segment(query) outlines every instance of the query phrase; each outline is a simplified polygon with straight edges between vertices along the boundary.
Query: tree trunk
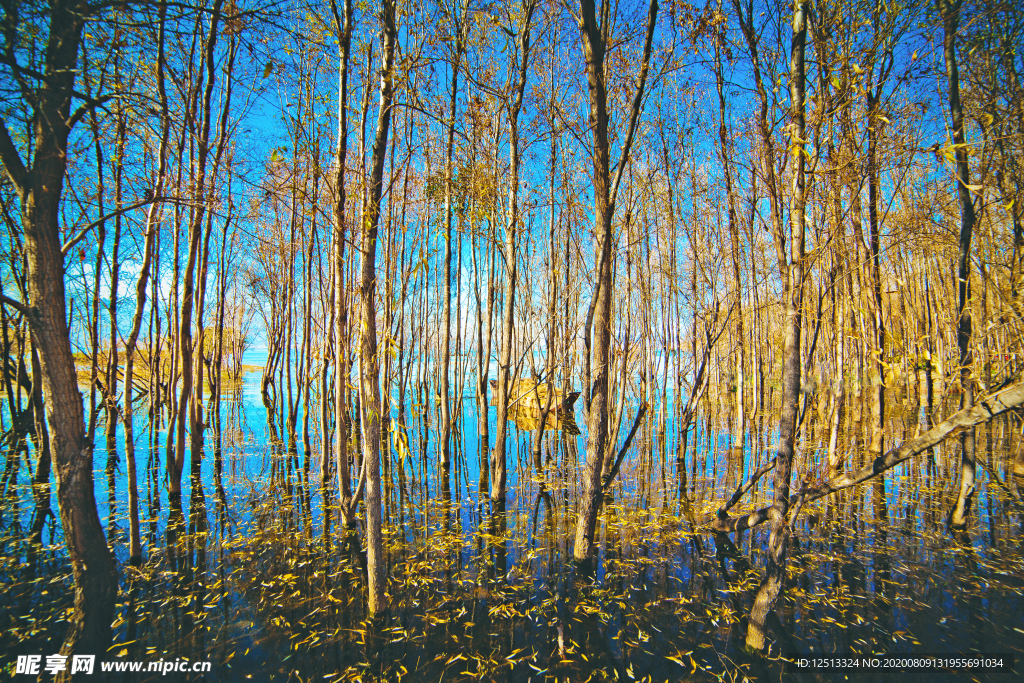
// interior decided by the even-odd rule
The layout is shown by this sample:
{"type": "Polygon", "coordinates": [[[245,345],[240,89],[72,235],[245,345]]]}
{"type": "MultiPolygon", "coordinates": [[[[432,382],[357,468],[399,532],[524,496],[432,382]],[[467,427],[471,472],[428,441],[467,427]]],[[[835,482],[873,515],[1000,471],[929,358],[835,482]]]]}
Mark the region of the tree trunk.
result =
{"type": "MultiPolygon", "coordinates": [[[[136,307],[129,336],[125,345],[125,367],[124,428],[125,450],[128,472],[129,516],[130,529],[129,560],[133,566],[139,566],[142,557],[138,499],[137,466],[135,455],[133,409],[133,390],[134,358],[142,321],[159,223],[159,204],[155,202],[147,210],[145,243],[143,249],[143,259],[136,285],[136,307]]],[[[155,186],[153,190],[153,197],[159,197],[163,192],[170,124],[164,78],[164,48],[166,9],[166,2],[161,2],[159,8],[158,54],[156,75],[161,108],[161,135],[155,186]]]]}
{"type": "MultiPolygon", "coordinates": [[[[142,264],[136,286],[136,308],[129,337],[125,346],[124,437],[128,476],[130,535],[129,555],[131,565],[138,566],[141,562],[141,542],[138,501],[137,469],[134,440],[133,403],[133,394],[134,358],[146,300],[146,292],[158,223],[157,209],[158,205],[155,203],[150,206],[146,223],[147,227],[142,264]]],[[[164,152],[165,146],[162,144],[155,196],[158,196],[163,184],[164,152]]],[[[166,141],[167,120],[165,116],[163,141],[166,141]]]]}
{"type": "Polygon", "coordinates": [[[883,306],[881,291],[879,218],[878,197],[879,181],[877,165],[877,128],[882,125],[878,108],[878,93],[869,91],[867,98],[868,133],[867,167],[868,177],[868,218],[870,259],[868,265],[870,291],[868,295],[870,323],[870,336],[872,379],[870,388],[871,404],[869,453],[872,458],[883,454],[886,392],[885,381],[885,331],[882,310],[883,306]]]}
{"type": "Polygon", "coordinates": [[[168,454],[169,492],[180,500],[182,471],[184,467],[186,419],[188,423],[193,467],[197,467],[202,445],[202,416],[201,411],[202,381],[201,362],[196,361],[195,352],[202,354],[202,327],[194,344],[192,332],[193,315],[199,302],[198,314],[201,318],[201,295],[205,285],[205,278],[204,219],[207,215],[206,200],[207,165],[209,153],[211,108],[216,69],[215,52],[223,0],[216,0],[213,7],[204,53],[204,60],[207,71],[202,107],[202,124],[198,146],[198,172],[194,196],[196,204],[192,212],[178,332],[178,368],[181,374],[182,384],[177,407],[176,426],[176,448],[168,454]]]}
{"type": "Polygon", "coordinates": [[[117,129],[115,145],[115,198],[117,213],[114,220],[115,229],[110,261],[108,312],[109,324],[109,345],[105,384],[105,442],[107,453],[106,473],[108,480],[110,516],[114,516],[116,508],[115,490],[115,477],[117,461],[116,436],[116,426],[118,417],[117,402],[118,368],[119,364],[118,342],[117,309],[120,259],[120,246],[122,231],[122,215],[124,150],[126,133],[125,113],[122,106],[117,106],[117,129]]]}
{"type": "MultiPolygon", "coordinates": [[[[842,295],[842,284],[846,279],[845,275],[840,274],[835,282],[833,290],[833,326],[835,337],[835,357],[833,383],[833,409],[827,456],[827,471],[830,478],[838,474],[842,465],[842,457],[839,451],[839,442],[841,427],[843,422],[845,398],[845,346],[844,301],[842,295]]],[[[835,251],[833,269],[842,273],[838,250],[835,251]]],[[[841,214],[836,214],[838,219],[841,214]]]]}
{"type": "Polygon", "coordinates": [[[605,56],[608,25],[599,25],[594,0],[580,0],[580,30],[587,77],[590,107],[589,121],[593,131],[593,178],[596,248],[595,292],[590,315],[594,333],[590,365],[593,375],[591,384],[583,388],[588,396],[588,429],[586,463],[583,475],[583,490],[574,542],[574,559],[578,562],[588,562],[593,558],[595,530],[602,494],[601,476],[608,434],[610,396],[609,392],[612,286],[612,222],[618,185],[628,161],[629,149],[639,116],[645,86],[658,7],[657,0],[651,0],[639,82],[633,102],[628,126],[614,182],[611,177],[607,93],[605,78],[605,56]]]}
{"type": "MultiPolygon", "coordinates": [[[[961,390],[960,409],[967,409],[973,405],[974,389],[971,348],[972,322],[970,308],[970,252],[972,235],[976,218],[969,184],[970,180],[967,151],[965,147],[964,122],[961,101],[956,46],[962,0],[939,0],[944,30],[944,51],[949,93],[949,101],[955,157],[957,186],[961,210],[961,223],[957,264],[958,308],[957,336],[961,390]]],[[[967,528],[975,486],[975,431],[972,426],[961,434],[961,477],[959,494],[955,505],[949,515],[949,526],[958,530],[967,528]]]]}
{"type": "MultiPolygon", "coordinates": [[[[949,437],[962,434],[976,425],[988,421],[1001,414],[1024,405],[1024,383],[1016,383],[988,396],[973,406],[959,411],[928,431],[915,438],[903,442],[883,456],[878,457],[862,468],[804,488],[797,494],[791,497],[790,504],[797,502],[807,504],[872,479],[915,456],[934,447],[949,437]]],[[[762,508],[747,514],[733,517],[724,514],[729,504],[719,511],[716,519],[704,519],[700,522],[713,532],[730,533],[751,529],[771,520],[774,507],[762,508]]],[[[734,497],[737,503],[740,497],[734,497]]]]}
{"type": "Polygon", "coordinates": [[[337,3],[333,0],[331,6],[335,21],[335,29],[339,35],[339,47],[338,142],[335,163],[335,193],[333,247],[334,360],[335,364],[334,387],[335,443],[334,450],[338,481],[338,497],[343,526],[347,528],[354,523],[354,508],[352,504],[348,449],[349,420],[347,387],[349,374],[348,302],[345,287],[345,224],[346,198],[345,177],[348,140],[347,114],[348,80],[353,11],[351,0],[344,0],[344,15],[338,13],[337,3]]]}
{"type": "Polygon", "coordinates": [[[452,11],[451,20],[455,34],[453,54],[451,60],[451,86],[445,162],[444,231],[445,246],[444,251],[444,329],[439,372],[440,412],[440,457],[442,494],[446,499],[450,497],[451,471],[451,448],[452,426],[450,387],[451,324],[452,266],[453,173],[455,121],[458,96],[459,74],[464,43],[463,38],[462,18],[457,5],[452,11]]]}
{"type": "Polygon", "coordinates": [[[509,119],[509,203],[505,245],[505,256],[507,276],[506,290],[502,323],[496,401],[497,409],[495,445],[492,456],[491,468],[491,497],[492,505],[503,511],[506,497],[506,445],[508,430],[508,406],[511,376],[511,361],[513,338],[513,319],[518,262],[516,239],[520,220],[519,215],[520,139],[518,121],[522,105],[529,64],[531,18],[536,5],[535,0],[526,0],[518,40],[518,53],[519,61],[509,119]]]}
{"type": "Polygon", "coordinates": [[[734,284],[736,290],[737,308],[735,327],[736,350],[735,373],[735,454],[741,463],[745,449],[744,400],[744,369],[746,340],[744,334],[742,299],[741,247],[735,195],[732,181],[731,154],[729,147],[728,129],[726,123],[726,103],[721,56],[722,45],[725,40],[724,25],[722,23],[719,36],[715,43],[715,67],[716,83],[719,102],[719,139],[728,206],[728,216],[734,284]]]}
{"type": "MultiPolygon", "coordinates": [[[[50,4],[48,41],[45,57],[45,76],[34,95],[32,164],[27,168],[9,134],[6,122],[0,120],[0,161],[20,197],[28,274],[28,301],[24,304],[39,358],[61,521],[75,583],[74,609],[60,654],[105,652],[110,642],[118,573],[96,510],[93,485],[93,450],[86,440],[82,397],[79,393],[68,328],[60,222],[60,205],[66,171],[71,114],[70,110],[83,26],[93,9],[73,0],[55,0],[50,4]]],[[[16,5],[7,18],[17,26],[16,5]]],[[[57,680],[70,680],[70,671],[59,673],[57,680]]]]}
{"type": "Polygon", "coordinates": [[[380,409],[379,363],[376,330],[376,249],[387,142],[392,113],[393,91],[393,70],[397,38],[395,0],[384,0],[380,16],[383,39],[380,99],[376,132],[372,151],[371,174],[368,180],[366,211],[363,221],[360,290],[361,307],[360,334],[360,395],[364,458],[367,472],[366,487],[366,512],[368,596],[367,610],[371,616],[381,613],[387,608],[385,592],[386,581],[382,537],[380,453],[381,416],[380,409]]]}
{"type": "MultiPolygon", "coordinates": [[[[786,281],[783,383],[779,438],[774,484],[774,501],[769,513],[770,533],[766,571],[752,606],[745,645],[750,649],[762,651],[765,641],[765,626],[768,614],[774,606],[785,579],[789,540],[789,493],[794,454],[801,379],[801,351],[805,200],[805,124],[804,120],[805,54],[808,0],[796,0],[792,22],[792,43],[790,61],[790,89],[791,107],[790,144],[796,166],[793,175],[790,207],[791,241],[787,272],[780,273],[786,281]]],[[[780,253],[785,254],[785,244],[778,245],[780,253]]]]}
{"type": "MultiPolygon", "coordinates": [[[[43,529],[48,516],[52,515],[51,502],[51,486],[50,479],[52,464],[49,433],[44,416],[44,409],[41,366],[36,344],[32,341],[31,355],[32,377],[32,388],[30,397],[32,414],[35,427],[35,442],[37,453],[36,467],[32,477],[32,487],[35,509],[29,538],[31,543],[41,544],[43,529]]],[[[10,401],[8,405],[16,405],[10,401]]]]}

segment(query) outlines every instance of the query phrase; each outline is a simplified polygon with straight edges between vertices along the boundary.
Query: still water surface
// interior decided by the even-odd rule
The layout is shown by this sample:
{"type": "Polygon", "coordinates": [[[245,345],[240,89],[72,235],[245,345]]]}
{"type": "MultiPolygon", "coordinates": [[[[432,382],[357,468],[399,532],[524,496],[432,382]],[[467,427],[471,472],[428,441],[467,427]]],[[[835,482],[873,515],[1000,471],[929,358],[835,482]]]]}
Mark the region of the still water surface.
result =
{"type": "MultiPolygon", "coordinates": [[[[639,438],[600,520],[600,559],[595,577],[580,577],[570,561],[584,436],[559,441],[548,431],[543,479],[532,468],[529,432],[510,431],[508,514],[495,519],[480,501],[475,401],[467,397],[450,502],[437,487],[434,433],[410,407],[406,415],[409,448],[403,460],[393,451],[385,513],[390,610],[384,619],[364,621],[364,559],[357,537],[339,533],[336,512],[325,536],[316,415],[311,416],[312,445],[308,476],[301,436],[293,440],[279,414],[269,414],[258,394],[258,374],[251,373],[234,399],[224,401],[220,438],[210,429],[199,479],[184,478],[181,517],[169,503],[162,475],[166,433],[155,429],[156,452],[150,450],[151,433],[137,420],[140,492],[145,562],[139,570],[127,566],[127,478],[123,458],[115,458],[112,496],[101,429],[97,431],[96,500],[122,570],[114,647],[98,661],[210,661],[209,673],[110,673],[107,680],[445,681],[726,680],[1020,680],[1014,672],[794,673],[784,670],[779,654],[1024,652],[1024,506],[1004,463],[1020,445],[1020,424],[1011,416],[979,430],[979,452],[985,453],[972,532],[956,539],[945,530],[945,512],[955,496],[955,443],[937,449],[934,468],[922,461],[894,470],[886,479],[807,509],[795,528],[788,583],[771,626],[773,645],[766,659],[744,653],[745,618],[762,573],[766,533],[762,528],[733,539],[698,533],[694,521],[713,510],[770,452],[769,431],[751,433],[743,458],[732,450],[727,432],[706,421],[689,435],[684,477],[675,464],[679,441],[672,424],[639,438]]],[[[46,527],[43,551],[33,551],[22,539],[33,513],[24,466],[17,487],[9,487],[0,524],[2,666],[13,671],[16,654],[56,654],[63,637],[71,587],[59,529],[46,527]]],[[[815,460],[813,426],[802,444],[805,461],[815,460]]],[[[767,482],[757,487],[752,505],[768,500],[767,482]]]]}

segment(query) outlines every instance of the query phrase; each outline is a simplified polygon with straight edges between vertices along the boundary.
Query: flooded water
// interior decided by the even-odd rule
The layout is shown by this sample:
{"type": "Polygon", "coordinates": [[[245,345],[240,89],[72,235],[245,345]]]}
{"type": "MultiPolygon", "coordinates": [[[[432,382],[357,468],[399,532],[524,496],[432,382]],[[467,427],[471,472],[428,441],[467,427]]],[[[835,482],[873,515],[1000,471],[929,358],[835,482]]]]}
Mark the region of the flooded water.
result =
{"type": "MultiPolygon", "coordinates": [[[[1014,671],[944,672],[792,672],[780,657],[797,654],[1021,653],[1024,649],[1024,506],[1007,464],[1020,443],[1020,421],[1011,415],[979,429],[979,487],[972,530],[961,537],[950,536],[944,520],[957,488],[955,441],[935,450],[934,464],[914,460],[872,483],[804,508],[793,535],[788,582],[769,626],[773,645],[765,658],[743,649],[747,613],[762,575],[767,532],[763,527],[730,538],[701,532],[697,524],[769,455],[771,426],[749,435],[747,453],[736,454],[725,426],[706,419],[688,435],[682,467],[676,465],[682,443],[672,423],[640,433],[599,520],[600,555],[594,576],[581,576],[571,559],[584,437],[547,432],[541,476],[530,458],[531,433],[512,429],[509,454],[509,501],[504,515],[492,515],[480,495],[475,400],[466,398],[450,501],[442,496],[435,469],[435,418],[407,412],[408,457],[392,456],[385,473],[385,541],[390,609],[384,617],[367,622],[364,605],[365,560],[358,535],[344,534],[335,520],[325,534],[316,417],[311,417],[311,458],[303,452],[300,413],[294,438],[279,413],[270,415],[258,396],[258,374],[249,374],[238,398],[224,403],[222,429],[208,431],[201,476],[185,483],[180,514],[168,499],[163,476],[165,432],[136,423],[145,562],[139,569],[128,566],[127,477],[119,459],[111,481],[100,429],[95,459],[96,500],[122,572],[113,648],[96,659],[112,662],[210,662],[207,672],[111,672],[106,680],[446,681],[727,680],[1020,680],[1014,671]]],[[[58,653],[71,603],[71,582],[60,529],[48,522],[40,550],[23,540],[33,512],[25,462],[8,470],[0,529],[0,651],[13,675],[16,655],[58,653]]],[[[813,428],[807,428],[795,472],[802,477],[820,459],[813,428]]],[[[761,482],[739,508],[750,509],[770,498],[769,482],[761,482]]]]}

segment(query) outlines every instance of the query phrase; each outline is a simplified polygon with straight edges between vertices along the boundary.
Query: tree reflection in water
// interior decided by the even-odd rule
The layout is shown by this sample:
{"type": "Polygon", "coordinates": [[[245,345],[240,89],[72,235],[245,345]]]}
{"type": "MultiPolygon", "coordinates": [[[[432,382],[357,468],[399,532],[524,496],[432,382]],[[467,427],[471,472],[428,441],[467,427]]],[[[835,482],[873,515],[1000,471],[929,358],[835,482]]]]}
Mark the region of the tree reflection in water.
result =
{"type": "MultiPolygon", "coordinates": [[[[689,433],[684,478],[646,458],[675,453],[679,435],[670,429],[638,435],[637,452],[607,494],[598,525],[599,556],[589,575],[571,562],[578,466],[574,438],[550,439],[539,477],[532,464],[529,438],[514,440],[508,508],[491,509],[477,482],[474,434],[463,434],[455,461],[461,469],[460,496],[438,497],[434,454],[392,452],[385,544],[391,611],[371,622],[365,619],[366,562],[360,516],[355,528],[343,528],[337,509],[326,516],[334,525],[326,534],[316,444],[307,469],[305,447],[290,435],[282,415],[245,398],[225,402],[222,426],[181,497],[165,501],[163,483],[147,475],[144,496],[145,562],[137,569],[127,567],[128,524],[110,524],[111,542],[124,568],[111,658],[211,660],[205,680],[316,678],[326,680],[475,680],[726,679],[778,680],[786,652],[1015,652],[1022,646],[1022,508],[1009,479],[981,484],[977,528],[951,537],[944,524],[944,507],[955,494],[955,443],[937,446],[933,466],[924,456],[869,485],[806,505],[793,530],[789,576],[779,607],[768,622],[771,647],[765,656],[744,653],[745,620],[763,569],[764,527],[732,535],[704,533],[693,522],[715,510],[758,460],[751,450],[742,464],[721,433],[702,429],[689,433]]],[[[32,514],[30,486],[4,499],[2,650],[10,655],[57,652],[64,633],[71,581],[59,537],[46,532],[42,549],[22,540],[32,514]]],[[[1019,430],[1012,416],[979,433],[979,447],[1002,478],[1012,466],[1019,430]]],[[[770,498],[762,481],[744,499],[755,505],[770,498]]],[[[407,449],[422,445],[417,419],[408,426],[407,449]]],[[[986,680],[1013,680],[1013,673],[987,673],[986,680]]],[[[750,434],[748,445],[770,440],[772,435],[750,434]]],[[[118,471],[115,487],[122,491],[127,475],[118,471]]]]}

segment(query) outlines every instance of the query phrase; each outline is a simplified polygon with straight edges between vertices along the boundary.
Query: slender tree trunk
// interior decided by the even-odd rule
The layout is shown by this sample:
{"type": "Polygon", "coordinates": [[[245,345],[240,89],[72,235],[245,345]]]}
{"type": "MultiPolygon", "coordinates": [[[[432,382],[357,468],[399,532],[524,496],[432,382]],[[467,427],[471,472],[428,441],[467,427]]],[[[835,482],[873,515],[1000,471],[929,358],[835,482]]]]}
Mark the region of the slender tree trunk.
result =
{"type": "Polygon", "coordinates": [[[381,429],[379,371],[376,326],[376,250],[384,169],[387,153],[387,142],[392,113],[394,60],[397,38],[395,0],[383,0],[380,17],[383,39],[379,110],[367,190],[366,213],[363,220],[360,289],[360,396],[365,466],[367,470],[366,497],[368,591],[369,595],[367,608],[370,615],[382,614],[387,608],[385,593],[386,576],[382,539],[380,452],[381,429]]]}
{"type": "Polygon", "coordinates": [[[583,387],[588,396],[588,430],[586,463],[583,475],[583,490],[574,542],[574,559],[578,562],[588,562],[593,558],[597,517],[601,501],[601,476],[608,432],[610,395],[609,376],[611,368],[610,348],[612,320],[612,223],[618,186],[629,157],[629,149],[640,113],[658,10],[658,0],[651,0],[639,82],[632,106],[627,130],[614,181],[611,176],[608,129],[609,125],[605,68],[607,17],[604,25],[600,25],[593,0],[580,0],[580,31],[589,92],[589,120],[593,133],[593,178],[596,248],[595,294],[588,319],[592,316],[593,340],[591,367],[594,377],[591,387],[583,387]]]}
{"type": "MultiPolygon", "coordinates": [[[[136,287],[136,309],[128,339],[125,346],[124,436],[128,476],[130,534],[129,561],[134,567],[141,563],[141,540],[139,520],[137,469],[134,440],[133,399],[134,358],[146,300],[146,292],[158,223],[158,206],[155,202],[149,209],[146,223],[147,227],[142,264],[136,287]]],[[[163,184],[163,155],[161,155],[160,167],[157,173],[157,193],[163,184]]]]}
{"type": "Polygon", "coordinates": [[[745,449],[744,400],[744,367],[746,342],[744,332],[742,299],[743,281],[741,270],[741,247],[735,195],[732,179],[731,155],[726,120],[726,101],[724,89],[724,77],[720,53],[725,40],[724,23],[715,45],[715,70],[717,91],[719,100],[719,138],[728,205],[728,215],[734,283],[736,291],[737,307],[735,322],[736,361],[735,370],[735,442],[736,456],[742,460],[745,449]]]}
{"type": "MultiPolygon", "coordinates": [[[[136,308],[128,338],[125,344],[125,363],[124,428],[125,450],[128,472],[129,516],[130,529],[129,562],[134,566],[139,566],[142,556],[138,498],[137,465],[135,456],[133,395],[134,359],[145,307],[147,290],[159,224],[159,204],[155,201],[147,210],[145,242],[143,249],[143,260],[136,286],[136,308]]],[[[164,189],[166,161],[170,124],[164,80],[164,46],[166,11],[166,2],[161,2],[159,8],[158,52],[156,76],[161,107],[161,135],[155,185],[152,196],[160,197],[164,189]]]]}
{"type": "Polygon", "coordinates": [[[349,373],[348,305],[345,283],[345,234],[346,198],[345,177],[348,140],[347,112],[348,80],[353,11],[351,0],[344,0],[344,14],[339,13],[336,1],[332,0],[331,6],[335,21],[335,30],[339,33],[338,96],[338,141],[335,162],[335,192],[333,245],[334,355],[335,368],[333,397],[335,421],[334,455],[338,480],[338,497],[343,526],[347,528],[354,523],[354,506],[351,499],[351,488],[348,452],[349,417],[347,388],[349,373]]]}
{"type": "Polygon", "coordinates": [[[508,407],[511,377],[511,360],[513,340],[513,319],[518,263],[517,246],[516,242],[520,219],[519,214],[520,151],[519,116],[521,111],[529,64],[530,34],[533,12],[536,6],[535,0],[525,0],[523,16],[518,38],[518,58],[517,73],[509,116],[509,204],[506,228],[505,255],[507,278],[502,324],[496,400],[497,410],[495,446],[492,454],[491,471],[491,502],[500,512],[504,512],[507,476],[506,454],[508,427],[508,407]]]}
{"type": "Polygon", "coordinates": [[[871,335],[870,344],[872,356],[872,379],[870,388],[871,404],[869,453],[872,458],[880,456],[884,451],[884,430],[886,397],[885,374],[885,335],[880,268],[879,181],[877,158],[877,147],[878,129],[882,124],[878,110],[878,92],[869,89],[867,99],[868,133],[867,167],[868,179],[868,219],[870,260],[867,266],[870,288],[868,297],[871,335]]]}
{"type": "MultiPolygon", "coordinates": [[[[794,455],[801,379],[801,345],[804,263],[805,179],[804,170],[805,110],[804,93],[808,0],[796,0],[792,21],[792,43],[790,61],[790,87],[791,109],[790,141],[796,166],[793,175],[790,208],[791,238],[788,266],[781,274],[786,283],[785,298],[783,390],[778,450],[776,456],[773,504],[769,512],[770,533],[766,571],[751,610],[746,639],[746,647],[759,651],[763,649],[766,636],[765,629],[768,614],[774,606],[785,580],[789,540],[789,494],[794,455]]],[[[780,253],[786,253],[784,244],[779,247],[780,253]]]]}
{"type": "Polygon", "coordinates": [[[216,69],[215,54],[216,43],[220,32],[219,25],[223,0],[215,0],[205,47],[204,61],[207,70],[202,107],[203,120],[200,135],[198,153],[198,174],[194,196],[197,204],[193,209],[189,235],[189,249],[186,262],[178,331],[178,368],[183,379],[177,407],[176,448],[168,462],[169,492],[180,499],[182,473],[184,464],[186,419],[190,430],[192,458],[194,467],[201,449],[202,430],[201,406],[197,405],[202,393],[202,374],[195,371],[202,366],[194,360],[195,348],[202,355],[202,333],[200,328],[197,344],[193,343],[192,326],[197,296],[197,281],[202,290],[205,270],[204,230],[203,226],[207,211],[205,203],[212,99],[216,69]],[[197,380],[199,384],[198,390],[194,385],[197,380]]]}
{"type": "Polygon", "coordinates": [[[451,86],[445,162],[444,233],[445,244],[444,253],[445,294],[444,305],[444,331],[439,373],[441,450],[440,458],[442,485],[442,495],[450,497],[452,422],[449,385],[450,377],[451,336],[452,260],[453,178],[453,165],[455,122],[458,97],[459,74],[464,43],[462,21],[457,6],[453,9],[451,19],[455,36],[454,52],[451,61],[451,86]]]}
{"type": "Polygon", "coordinates": [[[486,332],[478,332],[479,387],[478,392],[478,418],[480,445],[480,471],[479,494],[481,503],[485,495],[489,495],[490,471],[490,451],[489,402],[487,396],[489,385],[488,379],[491,349],[493,340],[495,292],[494,281],[496,250],[493,237],[494,221],[489,219],[488,224],[491,239],[487,239],[483,257],[487,259],[486,310],[482,314],[486,319],[486,332]]]}
{"type": "MultiPolygon", "coordinates": [[[[115,515],[116,503],[114,495],[117,458],[116,437],[116,427],[118,418],[117,399],[118,374],[119,366],[117,312],[120,259],[120,245],[122,233],[122,215],[118,213],[114,220],[115,228],[110,260],[110,276],[108,306],[109,330],[109,346],[106,371],[105,404],[106,421],[105,426],[105,441],[107,452],[107,464],[106,471],[110,495],[109,506],[111,516],[115,515]]],[[[115,144],[115,205],[118,212],[122,209],[124,152],[126,132],[125,113],[122,106],[117,106],[117,128],[115,144]]]]}
{"type": "MultiPolygon", "coordinates": [[[[833,289],[833,328],[835,336],[835,356],[833,386],[833,410],[828,449],[828,477],[838,476],[842,462],[842,458],[839,448],[840,433],[844,415],[845,393],[845,331],[842,290],[841,284],[846,280],[845,275],[840,274],[833,289]]],[[[837,271],[842,273],[841,261],[832,266],[837,271]]]]}
{"type": "Polygon", "coordinates": [[[35,509],[30,534],[30,542],[38,544],[42,543],[42,533],[47,517],[52,515],[51,504],[51,485],[50,480],[52,465],[52,459],[50,447],[50,438],[44,415],[44,406],[42,386],[42,373],[39,355],[34,341],[32,341],[31,356],[32,376],[31,407],[35,429],[35,441],[37,452],[36,466],[32,478],[32,487],[35,509]]]}
{"type": "MultiPolygon", "coordinates": [[[[961,210],[961,223],[957,264],[958,302],[957,335],[961,392],[960,410],[972,407],[974,400],[974,381],[972,375],[971,335],[972,327],[970,304],[971,293],[970,280],[970,254],[972,234],[976,220],[972,196],[969,186],[970,178],[967,152],[965,148],[964,120],[961,101],[956,42],[962,0],[939,0],[944,30],[944,52],[949,93],[949,101],[956,166],[957,187],[961,210]]],[[[971,427],[961,435],[961,476],[959,493],[956,504],[949,514],[949,525],[956,530],[966,529],[975,490],[975,428],[971,427]]]]}

